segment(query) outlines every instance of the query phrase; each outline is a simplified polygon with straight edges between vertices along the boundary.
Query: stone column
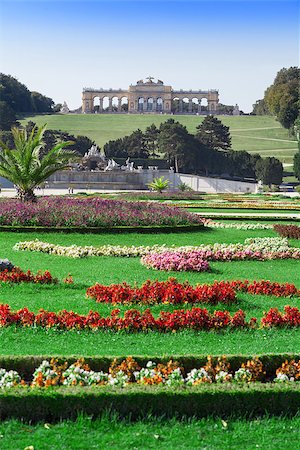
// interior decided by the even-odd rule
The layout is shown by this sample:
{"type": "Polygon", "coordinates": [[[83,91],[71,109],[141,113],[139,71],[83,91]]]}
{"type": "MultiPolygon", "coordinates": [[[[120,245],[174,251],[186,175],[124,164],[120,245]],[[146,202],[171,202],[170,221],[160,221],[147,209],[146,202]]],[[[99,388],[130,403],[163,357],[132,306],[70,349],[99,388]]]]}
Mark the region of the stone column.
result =
{"type": "Polygon", "coordinates": [[[189,99],[188,110],[189,113],[192,113],[192,99],[189,99]]]}
{"type": "Polygon", "coordinates": [[[156,100],[157,99],[153,98],[152,111],[155,112],[156,112],[156,100]]]}
{"type": "Polygon", "coordinates": [[[183,100],[181,99],[179,99],[179,113],[182,113],[183,111],[183,100]]]}
{"type": "Polygon", "coordinates": [[[120,98],[118,98],[118,111],[119,113],[122,112],[122,99],[120,98]]]}
{"type": "Polygon", "coordinates": [[[100,98],[100,100],[99,113],[103,113],[103,98],[100,98]]]}
{"type": "Polygon", "coordinates": [[[201,114],[201,99],[198,99],[198,113],[201,114]]]}
{"type": "Polygon", "coordinates": [[[109,107],[108,111],[111,112],[112,112],[112,97],[109,97],[109,107]]]}
{"type": "Polygon", "coordinates": [[[147,98],[144,97],[143,107],[143,111],[147,111],[147,98]]]}

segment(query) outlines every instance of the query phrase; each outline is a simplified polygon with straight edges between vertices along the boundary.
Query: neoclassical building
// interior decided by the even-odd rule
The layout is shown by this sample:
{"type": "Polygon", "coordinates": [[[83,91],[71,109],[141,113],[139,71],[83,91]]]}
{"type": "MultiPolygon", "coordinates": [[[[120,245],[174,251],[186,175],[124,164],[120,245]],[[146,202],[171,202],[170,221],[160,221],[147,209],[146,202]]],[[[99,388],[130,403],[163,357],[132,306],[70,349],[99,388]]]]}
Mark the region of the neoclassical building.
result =
{"type": "Polygon", "coordinates": [[[153,114],[162,113],[197,114],[218,113],[218,108],[219,96],[217,90],[173,90],[170,85],[165,85],[163,81],[158,80],[154,83],[154,78],[149,76],[146,81],[140,80],[134,85],[130,85],[128,90],[118,89],[102,89],[84,88],[82,95],[82,113],[130,113],[134,114],[143,113],[153,114]]]}

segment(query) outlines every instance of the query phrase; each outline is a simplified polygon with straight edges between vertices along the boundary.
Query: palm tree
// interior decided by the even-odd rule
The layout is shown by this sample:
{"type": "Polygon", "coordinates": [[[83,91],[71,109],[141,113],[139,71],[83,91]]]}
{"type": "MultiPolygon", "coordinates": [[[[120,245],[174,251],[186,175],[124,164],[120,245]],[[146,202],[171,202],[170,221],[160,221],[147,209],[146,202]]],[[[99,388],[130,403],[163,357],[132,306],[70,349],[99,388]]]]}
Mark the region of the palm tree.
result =
{"type": "Polygon", "coordinates": [[[61,142],[54,146],[45,156],[41,156],[40,152],[43,145],[43,135],[47,125],[40,127],[34,126],[29,135],[25,129],[12,128],[12,133],[15,147],[13,150],[9,149],[5,143],[0,140],[0,175],[12,182],[17,188],[19,198],[23,201],[35,201],[36,197],[34,193],[34,189],[46,180],[50,176],[57,171],[68,167],[70,159],[75,159],[77,154],[73,151],[65,150],[65,147],[71,144],[71,142],[61,142]]]}

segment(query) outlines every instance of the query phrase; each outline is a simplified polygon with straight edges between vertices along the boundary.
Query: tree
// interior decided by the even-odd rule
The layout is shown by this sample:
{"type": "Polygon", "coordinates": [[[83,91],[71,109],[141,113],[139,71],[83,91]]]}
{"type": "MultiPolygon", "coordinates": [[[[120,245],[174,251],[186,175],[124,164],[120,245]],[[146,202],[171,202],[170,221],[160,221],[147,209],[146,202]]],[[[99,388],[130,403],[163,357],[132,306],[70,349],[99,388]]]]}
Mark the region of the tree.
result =
{"type": "Polygon", "coordinates": [[[145,148],[150,156],[153,158],[157,157],[157,154],[155,153],[158,149],[158,142],[159,130],[155,125],[155,124],[150,125],[152,126],[147,127],[144,133],[144,142],[145,148]]]}
{"type": "Polygon", "coordinates": [[[257,180],[261,180],[265,184],[271,186],[271,184],[278,185],[282,183],[283,169],[282,163],[277,159],[273,157],[264,158],[258,159],[256,163],[255,170],[257,180]]]}
{"type": "Polygon", "coordinates": [[[253,109],[252,114],[255,115],[266,115],[270,114],[270,112],[267,106],[265,99],[259,99],[261,100],[257,100],[255,104],[253,105],[253,109]]]}
{"type": "Polygon", "coordinates": [[[295,121],[294,130],[294,134],[295,134],[298,141],[298,151],[294,156],[294,161],[293,166],[295,175],[298,180],[300,180],[300,118],[295,121]]]}
{"type": "Polygon", "coordinates": [[[35,125],[29,135],[25,129],[13,128],[12,133],[14,141],[14,149],[10,150],[4,142],[0,142],[0,146],[3,150],[0,153],[0,175],[7,179],[16,185],[18,192],[18,197],[23,201],[35,201],[36,197],[33,190],[54,173],[59,170],[68,168],[70,159],[74,159],[76,155],[73,151],[64,149],[70,144],[65,141],[55,145],[46,155],[41,157],[40,152],[43,145],[43,137],[46,126],[38,128],[35,125]]]}
{"type": "Polygon", "coordinates": [[[275,115],[284,128],[290,129],[293,125],[295,121],[299,116],[299,109],[300,105],[299,100],[299,92],[300,70],[298,67],[291,67],[287,69],[285,67],[278,72],[273,84],[266,90],[264,98],[267,106],[271,113],[275,115]]]}
{"type": "Polygon", "coordinates": [[[0,130],[8,131],[12,128],[11,127],[16,125],[17,124],[16,120],[16,116],[14,110],[4,101],[0,101],[0,130]]]}
{"type": "Polygon", "coordinates": [[[124,149],[127,151],[128,157],[135,158],[148,158],[149,155],[145,145],[145,142],[144,135],[140,129],[139,129],[135,131],[131,134],[132,135],[127,136],[123,139],[124,149]]]}
{"type": "Polygon", "coordinates": [[[52,99],[41,94],[37,92],[31,92],[31,98],[33,110],[36,113],[49,113],[53,112],[53,109],[54,103],[52,99]]]}
{"type": "Polygon", "coordinates": [[[195,169],[196,147],[194,136],[190,135],[187,130],[186,127],[179,123],[174,121],[174,119],[168,119],[167,121],[161,124],[159,129],[158,146],[161,152],[165,154],[165,157],[171,165],[175,166],[175,171],[193,172],[195,169]]]}
{"type": "Polygon", "coordinates": [[[210,116],[206,116],[202,123],[196,127],[196,134],[195,136],[197,140],[207,147],[213,150],[219,150],[228,151],[231,147],[231,139],[229,129],[229,127],[223,125],[221,121],[212,115],[208,115],[210,116]]]}

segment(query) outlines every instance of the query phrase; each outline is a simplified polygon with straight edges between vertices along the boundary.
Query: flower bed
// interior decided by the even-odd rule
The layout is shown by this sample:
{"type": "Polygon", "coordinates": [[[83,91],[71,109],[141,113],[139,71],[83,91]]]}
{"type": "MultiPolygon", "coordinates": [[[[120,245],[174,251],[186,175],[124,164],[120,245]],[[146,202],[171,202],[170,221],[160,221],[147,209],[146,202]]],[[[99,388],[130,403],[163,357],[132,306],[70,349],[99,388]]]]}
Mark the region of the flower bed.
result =
{"type": "Polygon", "coordinates": [[[95,298],[97,302],[111,303],[114,304],[120,303],[127,304],[137,303],[142,304],[157,304],[162,303],[166,304],[199,303],[218,304],[216,303],[230,304],[236,300],[236,294],[234,288],[227,282],[216,282],[212,285],[199,285],[194,288],[187,282],[181,284],[175,278],[171,278],[167,281],[155,281],[147,280],[140,288],[136,287],[131,287],[128,283],[116,284],[105,286],[98,283],[88,288],[86,293],[87,297],[95,298]]]}
{"type": "MultiPolygon", "coordinates": [[[[42,309],[36,314],[26,308],[21,309],[17,311],[11,311],[10,306],[6,304],[0,304],[0,327],[15,325],[22,326],[32,326],[45,328],[49,328],[53,327],[60,330],[105,330],[133,332],[155,330],[161,332],[166,332],[180,330],[207,330],[240,329],[250,327],[255,328],[258,320],[254,317],[247,321],[244,311],[239,310],[232,315],[227,311],[216,311],[212,314],[205,309],[197,308],[193,308],[189,310],[174,310],[173,312],[161,311],[156,319],[148,308],[143,312],[133,309],[125,311],[123,318],[119,316],[121,310],[117,309],[113,310],[109,316],[103,318],[97,311],[90,311],[87,316],[78,314],[72,311],[63,310],[57,313],[48,311],[42,309]]],[[[300,327],[300,311],[297,307],[285,306],[283,314],[276,308],[271,308],[264,316],[261,321],[261,327],[300,327]]]]}
{"type": "Polygon", "coordinates": [[[120,363],[115,359],[110,365],[108,372],[91,370],[90,366],[82,358],[71,364],[67,362],[59,363],[57,359],[43,360],[33,373],[31,381],[22,380],[19,373],[12,370],[0,369],[0,389],[29,385],[33,387],[45,388],[55,386],[100,386],[109,385],[123,388],[129,384],[135,383],[142,385],[163,385],[171,387],[184,386],[196,386],[203,383],[237,383],[270,382],[280,383],[300,381],[300,360],[287,360],[278,368],[271,378],[266,379],[266,372],[262,363],[259,358],[255,357],[245,362],[236,370],[232,369],[230,363],[225,356],[214,358],[208,355],[206,364],[202,367],[192,369],[188,371],[177,362],[170,359],[167,363],[156,363],[150,360],[142,368],[135,359],[129,356],[120,363]]]}
{"type": "Polygon", "coordinates": [[[99,198],[87,198],[43,197],[36,203],[23,203],[13,199],[6,199],[0,200],[0,225],[21,226],[62,227],[102,227],[109,228],[117,226],[146,226],[151,225],[155,226],[166,225],[174,226],[181,225],[203,224],[200,217],[177,208],[159,204],[123,201],[117,200],[106,200],[99,198]]]}
{"type": "Polygon", "coordinates": [[[295,225],[287,225],[275,224],[273,228],[274,228],[274,231],[280,234],[280,236],[292,239],[300,239],[300,227],[295,225]]]}
{"type": "Polygon", "coordinates": [[[197,251],[202,253],[202,259],[215,260],[248,259],[284,259],[289,258],[300,259],[300,249],[296,248],[290,247],[287,238],[247,238],[244,243],[228,244],[216,243],[212,245],[208,245],[202,244],[198,246],[194,246],[168,247],[164,245],[142,246],[119,246],[107,245],[98,247],[90,246],[63,246],[35,240],[15,243],[14,250],[33,251],[77,258],[92,256],[109,256],[132,257],[142,256],[150,253],[179,252],[197,251]]]}
{"type": "Polygon", "coordinates": [[[216,222],[211,219],[203,219],[204,225],[208,227],[215,228],[220,228],[224,229],[226,228],[230,229],[247,230],[257,230],[272,229],[273,227],[272,225],[260,223],[245,223],[247,222],[232,223],[216,222]]]}
{"type": "Polygon", "coordinates": [[[147,280],[141,287],[131,286],[125,282],[121,284],[113,284],[109,286],[102,285],[98,283],[88,288],[86,293],[87,297],[93,298],[98,302],[116,304],[120,303],[125,304],[130,304],[134,303],[147,305],[152,304],[181,304],[186,303],[190,304],[201,303],[206,303],[214,305],[218,303],[229,304],[237,301],[236,292],[241,291],[261,295],[272,295],[278,297],[283,297],[300,296],[300,292],[294,284],[271,282],[267,280],[255,281],[251,283],[247,280],[225,281],[215,282],[212,284],[204,284],[193,287],[187,281],[181,285],[174,277],[166,281],[155,281],[147,280]]]}
{"type": "Polygon", "coordinates": [[[22,271],[19,267],[15,267],[11,270],[6,269],[0,272],[0,282],[19,283],[23,282],[41,284],[54,284],[58,283],[57,278],[54,278],[48,270],[44,271],[45,272],[38,271],[37,274],[33,274],[29,269],[27,272],[22,271]]]}

